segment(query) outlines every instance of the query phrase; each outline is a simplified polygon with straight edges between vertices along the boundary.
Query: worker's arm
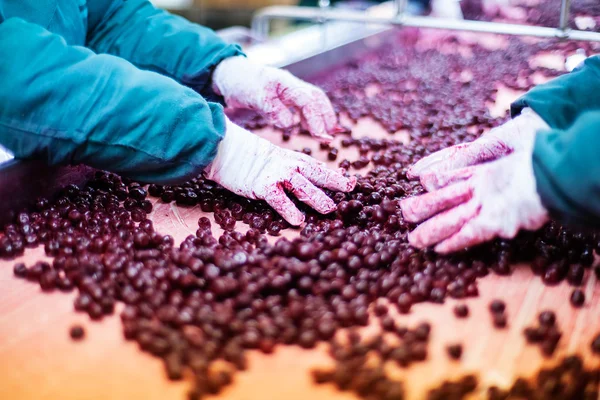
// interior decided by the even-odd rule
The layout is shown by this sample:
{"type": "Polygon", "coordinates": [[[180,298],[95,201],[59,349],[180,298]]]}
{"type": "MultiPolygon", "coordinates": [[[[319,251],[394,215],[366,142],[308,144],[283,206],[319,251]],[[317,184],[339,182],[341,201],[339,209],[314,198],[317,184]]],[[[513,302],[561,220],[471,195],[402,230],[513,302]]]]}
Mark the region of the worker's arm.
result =
{"type": "Polygon", "coordinates": [[[126,59],[140,68],[158,72],[192,88],[209,100],[224,102],[231,107],[242,107],[258,111],[271,123],[281,128],[290,128],[294,123],[293,111],[298,111],[302,123],[312,135],[323,141],[330,141],[339,129],[335,112],[328,98],[322,90],[293,76],[288,72],[254,63],[245,58],[238,46],[225,44],[212,30],[193,23],[152,6],[148,0],[88,0],[89,12],[88,44],[95,52],[112,54],[126,59]]]}
{"type": "Polygon", "coordinates": [[[600,164],[597,159],[600,152],[600,97],[597,93],[600,82],[600,58],[587,59],[583,66],[571,73],[534,88],[512,106],[514,119],[472,142],[451,147],[427,156],[411,167],[407,176],[417,178],[430,193],[403,200],[401,206],[406,221],[419,222],[430,218],[409,235],[409,240],[416,248],[436,245],[435,250],[444,253],[455,251],[498,237],[513,238],[520,229],[534,230],[541,227],[550,215],[572,223],[598,226],[600,222],[600,164]]]}
{"type": "Polygon", "coordinates": [[[533,168],[536,179],[537,190],[545,207],[549,209],[553,216],[566,222],[579,225],[600,226],[600,110],[582,113],[569,128],[564,130],[556,129],[546,132],[541,132],[536,136],[533,154],[533,168]]]}
{"type": "Polygon", "coordinates": [[[598,91],[600,87],[600,56],[587,58],[582,65],[569,74],[564,75],[542,85],[538,85],[511,106],[512,115],[518,114],[523,107],[530,107],[547,122],[552,129],[548,132],[541,132],[536,136],[533,154],[533,166],[539,192],[545,206],[559,219],[580,225],[600,225],[600,96],[598,91]]]}
{"type": "Polygon", "coordinates": [[[582,66],[569,73],[537,86],[511,105],[511,114],[515,116],[519,114],[523,108],[528,107],[534,110],[552,129],[568,130],[581,114],[589,111],[600,110],[600,55],[586,59],[582,66]]]}
{"type": "Polygon", "coordinates": [[[526,109],[521,115],[483,135],[475,141],[454,146],[437,152],[422,159],[409,169],[407,176],[419,178],[428,193],[402,200],[401,207],[404,220],[411,222],[424,222],[409,235],[409,243],[420,248],[436,245],[435,250],[442,253],[448,253],[478,244],[497,237],[513,238],[520,229],[537,230],[548,220],[548,212],[538,193],[532,163],[532,154],[536,132],[548,130],[547,124],[530,109],[526,109]]]}
{"type": "Polygon", "coordinates": [[[156,8],[147,0],[88,0],[89,13],[87,46],[96,52],[110,54],[126,59],[141,69],[150,70],[168,76],[181,83],[192,88],[209,100],[218,100],[211,86],[212,71],[224,59],[243,54],[239,46],[227,44],[210,29],[190,22],[185,19],[156,8]]]}
{"type": "Polygon", "coordinates": [[[424,222],[409,234],[409,243],[421,249],[435,244],[435,250],[442,253],[457,251],[498,237],[512,238],[522,229],[537,230],[552,216],[571,224],[592,227],[600,227],[600,164],[597,159],[600,152],[600,111],[590,111],[580,115],[568,130],[540,130],[529,146],[491,162],[477,163],[466,167],[443,169],[436,168],[434,158],[419,166],[422,171],[427,170],[436,177],[424,180],[425,175],[419,175],[426,186],[431,185],[431,191],[423,195],[402,200],[401,207],[404,219],[410,222],[424,222]]]}
{"type": "Polygon", "coordinates": [[[440,173],[451,170],[470,166],[502,157],[525,148],[529,149],[537,132],[552,130],[568,130],[581,114],[595,110],[600,111],[600,96],[598,92],[600,85],[600,55],[587,59],[581,66],[572,72],[537,86],[511,105],[512,120],[483,135],[473,142],[461,144],[447,148],[426,157],[411,167],[408,174],[410,178],[420,178],[425,188],[430,191],[439,188],[437,181],[440,173]]]}
{"type": "Polygon", "coordinates": [[[351,191],[356,183],[356,178],[347,178],[314,159],[293,151],[279,148],[228,121],[220,105],[208,103],[197,93],[160,74],[139,70],[126,61],[109,55],[98,55],[85,48],[68,46],[62,37],[50,33],[37,25],[18,19],[10,19],[0,23],[0,75],[3,79],[0,88],[0,143],[13,152],[17,158],[44,157],[49,164],[84,163],[97,168],[110,170],[139,180],[162,183],[176,183],[196,176],[203,172],[211,179],[237,194],[266,201],[292,224],[300,224],[304,218],[285,193],[285,188],[321,213],[331,212],[336,206],[317,186],[335,190],[351,191]]]}
{"type": "Polygon", "coordinates": [[[44,158],[50,165],[83,163],[97,168],[110,170],[139,180],[163,183],[179,182],[198,175],[213,159],[225,130],[225,119],[221,105],[208,103],[197,93],[160,74],[139,70],[126,61],[110,55],[97,55],[85,48],[68,46],[62,37],[50,33],[37,25],[14,18],[0,23],[0,100],[0,143],[13,152],[16,158],[44,158]]]}

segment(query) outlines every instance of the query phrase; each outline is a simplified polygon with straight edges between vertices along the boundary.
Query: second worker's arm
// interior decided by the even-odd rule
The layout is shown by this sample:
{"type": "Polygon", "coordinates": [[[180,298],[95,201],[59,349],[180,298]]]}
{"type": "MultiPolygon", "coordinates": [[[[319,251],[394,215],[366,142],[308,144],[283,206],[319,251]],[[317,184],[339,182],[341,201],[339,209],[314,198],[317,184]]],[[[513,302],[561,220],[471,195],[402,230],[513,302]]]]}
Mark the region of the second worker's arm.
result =
{"type": "Polygon", "coordinates": [[[405,219],[416,222],[431,218],[419,226],[408,238],[418,248],[437,244],[436,250],[443,252],[455,251],[497,237],[512,238],[521,229],[536,230],[548,219],[547,214],[571,223],[595,226],[600,225],[600,164],[597,157],[600,152],[600,95],[600,59],[594,56],[573,72],[536,87],[512,105],[514,119],[484,135],[473,142],[457,145],[425,157],[410,169],[409,176],[420,178],[423,185],[430,193],[403,201],[401,206],[405,219]]]}
{"type": "Polygon", "coordinates": [[[302,154],[279,148],[228,121],[220,105],[205,101],[199,94],[169,78],[153,72],[139,70],[127,61],[111,55],[98,55],[82,47],[68,45],[63,37],[53,34],[37,25],[12,17],[0,23],[0,76],[4,77],[0,91],[0,143],[13,152],[16,158],[42,158],[50,165],[65,164],[84,164],[118,173],[140,181],[168,184],[179,183],[203,173],[233,192],[250,198],[265,200],[291,224],[300,225],[305,218],[286,196],[284,189],[291,191],[302,201],[322,213],[332,212],[336,206],[317,186],[336,190],[351,191],[357,180],[327,169],[323,163],[302,154]]]}

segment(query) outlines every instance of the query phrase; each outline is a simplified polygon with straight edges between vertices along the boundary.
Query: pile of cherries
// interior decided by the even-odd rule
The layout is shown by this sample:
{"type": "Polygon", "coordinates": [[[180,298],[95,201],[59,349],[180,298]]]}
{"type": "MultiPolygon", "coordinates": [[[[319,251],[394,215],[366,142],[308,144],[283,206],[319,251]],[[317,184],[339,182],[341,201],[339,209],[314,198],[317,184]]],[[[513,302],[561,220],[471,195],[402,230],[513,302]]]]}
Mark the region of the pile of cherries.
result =
{"type": "MultiPolygon", "coordinates": [[[[513,240],[497,240],[459,254],[442,257],[432,251],[410,248],[406,234],[416,226],[404,221],[397,205],[400,199],[422,193],[419,183],[406,179],[406,169],[421,157],[448,146],[470,140],[504,120],[491,117],[485,105],[494,101],[498,84],[526,90],[533,86],[528,59],[541,51],[552,50],[567,52],[589,44],[546,41],[531,45],[512,38],[506,50],[489,50],[471,43],[472,58],[400,46],[396,37],[362,60],[355,60],[313,80],[327,91],[337,110],[356,120],[369,115],[391,133],[388,139],[345,138],[341,146],[358,148],[362,159],[339,161],[353,168],[371,167],[370,171],[360,176],[356,190],[350,194],[327,192],[339,206],[337,212],[322,217],[298,202],[308,221],[296,239],[278,238],[273,244],[266,235],[276,236],[290,227],[263,202],[244,199],[200,177],[180,186],[145,186],[101,171],[83,188],[68,186],[52,200],[41,199],[29,210],[23,211],[0,233],[0,256],[13,259],[23,254],[25,249],[43,245],[52,262],[14,265],[15,275],[39,284],[43,290],[77,291],[74,308],[96,320],[113,313],[117,302],[126,304],[121,316],[125,338],[138,342],[141,349],[163,358],[169,379],[181,379],[185,370],[193,372],[195,382],[189,399],[218,393],[234,379],[234,370],[246,370],[248,349],[270,354],[277,346],[296,345],[310,350],[320,342],[330,342],[337,352],[336,334],[344,328],[359,328],[378,318],[383,331],[396,334],[404,344],[392,349],[383,341],[361,346],[360,353],[372,348],[404,367],[427,357],[428,323],[411,330],[398,326],[387,313],[389,306],[408,314],[415,304],[426,302],[443,303],[448,296],[459,299],[479,295],[478,279],[491,273],[509,275],[517,263],[526,263],[550,286],[567,278],[572,285],[580,285],[592,265],[600,237],[596,232],[575,232],[553,221],[538,232],[522,232],[513,240]],[[226,233],[215,239],[209,218],[199,218],[197,233],[176,246],[171,236],[155,231],[148,214],[154,206],[150,196],[212,213],[226,233]],[[412,139],[408,145],[394,139],[394,132],[404,129],[412,139]],[[367,97],[364,87],[377,85],[381,92],[367,97]],[[238,224],[250,225],[245,234],[235,230],[238,224]],[[466,80],[463,71],[469,71],[472,78],[466,80]]],[[[548,375],[572,373],[587,392],[592,376],[571,359],[568,368],[548,375]]],[[[402,399],[404,394],[397,384],[387,382],[376,399],[402,399]]],[[[448,384],[442,389],[469,393],[477,383],[474,377],[448,384]]],[[[380,377],[380,372],[358,365],[352,374],[380,377]]],[[[263,119],[254,116],[242,121],[249,129],[264,126],[263,119]]],[[[529,388],[536,393],[546,393],[549,378],[544,375],[543,383],[529,388]]],[[[555,70],[536,70],[549,76],[556,76],[555,70]]],[[[468,308],[456,313],[466,317],[468,308]]],[[[432,398],[446,398],[437,391],[432,398]]],[[[320,149],[331,154],[331,148],[320,149]]]]}
{"type": "MultiPolygon", "coordinates": [[[[562,0],[543,0],[542,5],[537,5],[523,6],[527,11],[527,23],[542,26],[558,27],[560,20],[560,12],[562,0]]],[[[574,21],[576,17],[584,15],[593,18],[595,22],[595,27],[582,29],[600,32],[600,3],[595,0],[571,0],[570,10],[569,27],[573,29],[579,29],[574,21]]]]}
{"type": "MultiPolygon", "coordinates": [[[[525,21],[513,21],[516,23],[526,23],[531,25],[535,25],[549,27],[555,27],[559,26],[561,6],[562,0],[542,0],[534,2],[528,2],[524,0],[519,2],[519,7],[525,10],[525,21]]],[[[591,17],[595,20],[596,25],[592,28],[582,28],[585,30],[600,31],[600,4],[595,0],[572,0],[570,3],[570,11],[569,27],[572,29],[579,29],[575,22],[575,18],[583,15],[591,17]]],[[[505,15],[491,15],[484,13],[482,5],[482,0],[462,0],[461,6],[465,19],[474,20],[483,20],[490,21],[498,17],[506,19],[505,15]]]]}
{"type": "Polygon", "coordinates": [[[340,391],[349,391],[361,397],[369,397],[391,400],[403,400],[405,395],[403,383],[390,377],[385,369],[386,362],[391,362],[402,368],[406,368],[412,363],[424,361],[427,357],[427,346],[431,329],[429,323],[421,323],[415,328],[397,327],[393,330],[389,329],[384,333],[365,339],[355,330],[350,330],[344,343],[337,338],[331,341],[329,353],[335,361],[335,366],[331,369],[316,369],[312,371],[313,379],[316,384],[334,384],[340,391]]]}
{"type": "Polygon", "coordinates": [[[488,400],[522,399],[541,400],[560,400],[564,399],[575,400],[592,400],[598,398],[598,386],[600,382],[600,371],[586,369],[581,358],[577,356],[566,356],[556,366],[549,368],[544,368],[539,371],[533,380],[529,381],[523,378],[518,378],[508,390],[501,389],[492,385],[488,390],[488,400]]]}

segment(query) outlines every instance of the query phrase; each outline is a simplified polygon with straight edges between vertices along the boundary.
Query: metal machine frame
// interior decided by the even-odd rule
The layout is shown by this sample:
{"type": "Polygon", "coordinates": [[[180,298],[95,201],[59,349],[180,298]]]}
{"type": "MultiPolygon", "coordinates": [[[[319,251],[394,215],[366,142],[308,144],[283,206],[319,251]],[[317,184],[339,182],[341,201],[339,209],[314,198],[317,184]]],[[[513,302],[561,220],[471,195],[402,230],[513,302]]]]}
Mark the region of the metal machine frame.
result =
{"type": "Polygon", "coordinates": [[[309,21],[320,23],[332,21],[339,21],[386,25],[454,30],[524,36],[545,37],[586,41],[600,41],[600,32],[573,30],[568,27],[571,0],[562,0],[560,12],[560,22],[558,28],[492,22],[480,21],[458,20],[440,18],[406,15],[407,0],[394,0],[395,15],[390,18],[385,18],[369,15],[361,11],[335,9],[330,7],[328,1],[320,2],[320,7],[274,6],[263,8],[256,13],[252,22],[252,29],[255,37],[267,38],[270,30],[270,22],[277,19],[309,21]]]}

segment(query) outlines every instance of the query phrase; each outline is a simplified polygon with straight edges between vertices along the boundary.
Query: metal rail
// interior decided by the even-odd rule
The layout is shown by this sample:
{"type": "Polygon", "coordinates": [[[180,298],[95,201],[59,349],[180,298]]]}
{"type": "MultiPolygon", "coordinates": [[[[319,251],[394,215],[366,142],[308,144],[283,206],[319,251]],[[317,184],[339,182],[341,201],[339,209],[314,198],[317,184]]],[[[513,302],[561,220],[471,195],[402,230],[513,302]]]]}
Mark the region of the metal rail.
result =
{"type": "Polygon", "coordinates": [[[569,29],[568,28],[569,18],[570,14],[570,10],[571,0],[562,0],[561,4],[560,17],[559,28],[563,30],[569,29]]]}
{"type": "Polygon", "coordinates": [[[297,20],[319,22],[339,21],[385,25],[466,31],[512,35],[567,39],[585,41],[600,41],[600,32],[573,30],[568,28],[568,24],[570,12],[570,0],[562,0],[560,20],[560,26],[556,28],[492,22],[447,19],[439,18],[405,15],[407,0],[394,0],[395,14],[392,18],[386,18],[370,15],[362,11],[339,9],[328,7],[319,7],[277,6],[267,7],[258,11],[255,15],[252,22],[252,29],[256,37],[264,38],[268,37],[271,21],[277,19],[297,20]]]}
{"type": "Polygon", "coordinates": [[[394,0],[395,10],[395,15],[400,15],[404,14],[408,4],[408,0],[394,0]]]}

